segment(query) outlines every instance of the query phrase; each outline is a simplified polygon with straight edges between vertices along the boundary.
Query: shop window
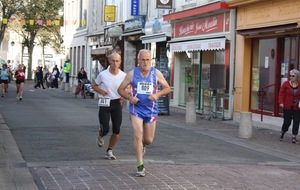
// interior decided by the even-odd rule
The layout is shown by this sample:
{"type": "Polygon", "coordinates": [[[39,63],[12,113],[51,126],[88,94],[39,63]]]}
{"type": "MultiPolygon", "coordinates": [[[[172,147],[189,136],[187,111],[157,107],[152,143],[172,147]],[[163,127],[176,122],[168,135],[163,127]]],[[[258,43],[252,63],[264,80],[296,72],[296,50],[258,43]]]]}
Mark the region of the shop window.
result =
{"type": "MultiPolygon", "coordinates": [[[[203,51],[202,54],[202,71],[201,78],[201,93],[202,95],[200,99],[201,103],[201,110],[202,110],[204,114],[209,112],[213,110],[215,112],[222,112],[223,110],[224,94],[224,90],[226,89],[214,89],[210,86],[212,81],[211,80],[215,81],[216,79],[211,77],[211,65],[216,64],[220,65],[224,65],[225,63],[225,51],[203,51]],[[214,98],[214,101],[212,101],[212,98],[214,98]]],[[[225,81],[218,81],[220,82],[224,82],[225,84],[225,81]]],[[[224,68],[225,70],[225,67],[221,67],[224,68]]],[[[223,79],[226,80],[226,78],[223,79]]]]}
{"type": "Polygon", "coordinates": [[[187,101],[194,101],[196,104],[196,108],[198,104],[197,102],[198,96],[199,77],[200,61],[200,52],[184,52],[186,53],[181,53],[180,59],[183,61],[181,61],[180,76],[180,85],[179,104],[181,105],[185,105],[187,101]]]}

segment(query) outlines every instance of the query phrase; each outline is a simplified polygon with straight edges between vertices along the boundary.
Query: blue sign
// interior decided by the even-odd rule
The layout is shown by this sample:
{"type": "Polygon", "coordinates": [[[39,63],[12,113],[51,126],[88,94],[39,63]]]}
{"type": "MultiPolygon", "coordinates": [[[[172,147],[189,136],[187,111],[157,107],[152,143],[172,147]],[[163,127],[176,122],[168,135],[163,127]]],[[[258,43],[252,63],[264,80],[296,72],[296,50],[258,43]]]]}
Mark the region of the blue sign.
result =
{"type": "Polygon", "coordinates": [[[139,14],[139,0],[131,0],[131,16],[138,16],[139,14]]]}

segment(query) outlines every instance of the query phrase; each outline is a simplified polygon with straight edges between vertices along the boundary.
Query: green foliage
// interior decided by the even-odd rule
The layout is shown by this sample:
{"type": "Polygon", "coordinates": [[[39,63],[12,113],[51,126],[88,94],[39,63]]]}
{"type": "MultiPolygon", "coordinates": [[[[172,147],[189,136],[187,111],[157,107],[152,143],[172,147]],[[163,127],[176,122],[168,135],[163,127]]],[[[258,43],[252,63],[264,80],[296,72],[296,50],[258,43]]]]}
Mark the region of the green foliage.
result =
{"type": "MultiPolygon", "coordinates": [[[[61,19],[62,16],[58,15],[59,11],[63,6],[63,0],[31,0],[26,2],[20,11],[14,15],[19,19],[11,27],[11,29],[18,33],[23,39],[22,46],[28,48],[29,59],[28,64],[28,68],[30,71],[32,64],[32,54],[36,41],[43,49],[46,45],[50,44],[54,47],[52,44],[58,44],[52,43],[61,39],[60,32],[60,27],[53,24],[50,26],[45,25],[48,19],[52,21],[56,19],[61,19]],[[44,24],[40,25],[35,22],[42,19],[43,23],[44,24]],[[20,21],[25,19],[26,23],[22,25],[20,21]],[[30,20],[32,20],[36,23],[30,24],[30,20]]],[[[60,46],[53,49],[60,49],[60,46]]],[[[32,78],[29,75],[28,78],[32,78]]]]}
{"type": "MultiPolygon", "coordinates": [[[[17,13],[23,9],[23,6],[24,0],[0,0],[0,13],[2,18],[5,18],[10,19],[12,16],[13,15],[17,13]]],[[[0,44],[1,44],[4,38],[5,33],[7,28],[7,25],[5,24],[1,24],[0,31],[0,44]]]]}

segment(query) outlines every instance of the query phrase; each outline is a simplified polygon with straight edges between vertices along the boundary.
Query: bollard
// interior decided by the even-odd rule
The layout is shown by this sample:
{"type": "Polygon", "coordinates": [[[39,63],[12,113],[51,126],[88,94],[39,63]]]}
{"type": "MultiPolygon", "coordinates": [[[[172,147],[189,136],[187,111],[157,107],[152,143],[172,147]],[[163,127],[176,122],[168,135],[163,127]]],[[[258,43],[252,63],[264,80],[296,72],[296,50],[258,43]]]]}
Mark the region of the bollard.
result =
{"type": "Polygon", "coordinates": [[[252,113],[250,112],[241,112],[240,117],[239,133],[239,137],[242,138],[248,138],[246,139],[252,138],[252,113]]]}
{"type": "Polygon", "coordinates": [[[65,91],[68,92],[69,92],[69,87],[70,89],[69,83],[65,83],[65,91]]]}
{"type": "Polygon", "coordinates": [[[192,124],[196,123],[196,115],[195,102],[186,102],[186,123],[188,123],[192,124]]]}
{"type": "Polygon", "coordinates": [[[60,89],[63,90],[65,89],[65,83],[62,81],[60,84],[60,89]]]}

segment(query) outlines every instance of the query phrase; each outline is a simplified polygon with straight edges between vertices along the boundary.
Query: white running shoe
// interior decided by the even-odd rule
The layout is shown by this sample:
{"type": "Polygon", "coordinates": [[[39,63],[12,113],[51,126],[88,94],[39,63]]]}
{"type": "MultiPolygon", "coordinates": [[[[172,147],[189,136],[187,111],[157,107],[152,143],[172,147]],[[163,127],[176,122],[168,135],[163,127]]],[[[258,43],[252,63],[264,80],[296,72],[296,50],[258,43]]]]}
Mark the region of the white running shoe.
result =
{"type": "Polygon", "coordinates": [[[137,168],[136,176],[139,177],[144,177],[145,175],[145,169],[143,165],[139,166],[137,168]]]}
{"type": "Polygon", "coordinates": [[[97,142],[97,144],[100,148],[101,147],[104,145],[104,139],[102,136],[101,138],[99,134],[97,140],[96,138],[97,142]]]}
{"type": "Polygon", "coordinates": [[[111,150],[107,151],[107,152],[105,156],[107,159],[112,160],[116,160],[116,158],[113,154],[112,150],[111,150]]]}

